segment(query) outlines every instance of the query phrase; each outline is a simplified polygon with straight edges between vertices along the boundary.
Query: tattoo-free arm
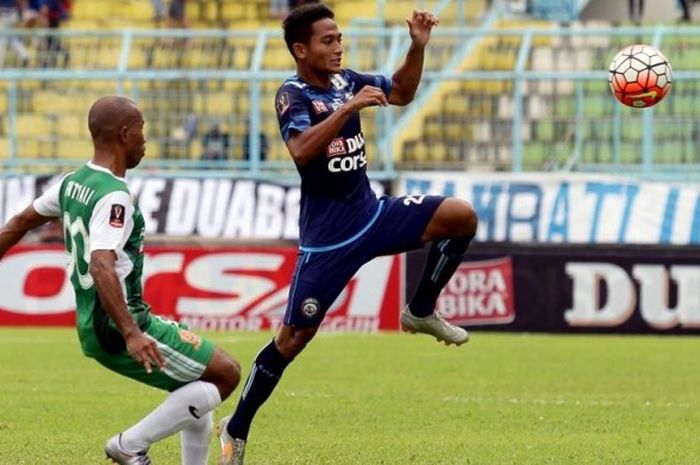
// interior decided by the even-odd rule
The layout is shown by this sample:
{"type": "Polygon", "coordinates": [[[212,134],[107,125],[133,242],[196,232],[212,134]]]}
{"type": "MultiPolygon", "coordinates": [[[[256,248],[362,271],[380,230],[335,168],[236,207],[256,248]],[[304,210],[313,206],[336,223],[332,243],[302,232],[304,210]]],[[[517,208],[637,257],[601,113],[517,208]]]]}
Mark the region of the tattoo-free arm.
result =
{"type": "Polygon", "coordinates": [[[0,229],[0,258],[13,246],[19,242],[26,234],[29,231],[53,219],[53,218],[43,216],[36,212],[32,204],[30,205],[21,212],[11,218],[5,226],[0,229]]]}
{"type": "Polygon", "coordinates": [[[154,340],[147,337],[143,334],[132,318],[127,306],[115,268],[116,256],[113,250],[96,250],[91,253],[90,273],[94,281],[100,301],[105,310],[115,324],[125,340],[128,353],[137,361],[144,365],[147,373],[152,373],[151,365],[157,366],[162,370],[165,364],[154,340]]]}

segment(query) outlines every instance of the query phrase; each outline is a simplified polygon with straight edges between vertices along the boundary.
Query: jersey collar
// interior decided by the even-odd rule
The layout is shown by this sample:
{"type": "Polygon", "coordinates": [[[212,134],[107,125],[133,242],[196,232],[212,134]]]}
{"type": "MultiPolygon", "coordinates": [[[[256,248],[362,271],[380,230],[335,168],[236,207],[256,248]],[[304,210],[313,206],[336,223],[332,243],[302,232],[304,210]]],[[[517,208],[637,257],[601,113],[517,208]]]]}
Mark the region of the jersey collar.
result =
{"type": "Polygon", "coordinates": [[[117,176],[112,172],[108,169],[95,164],[91,161],[89,161],[88,163],[87,161],[87,166],[91,169],[98,171],[104,172],[125,183],[127,183],[126,182],[125,178],[119,177],[117,176]]]}

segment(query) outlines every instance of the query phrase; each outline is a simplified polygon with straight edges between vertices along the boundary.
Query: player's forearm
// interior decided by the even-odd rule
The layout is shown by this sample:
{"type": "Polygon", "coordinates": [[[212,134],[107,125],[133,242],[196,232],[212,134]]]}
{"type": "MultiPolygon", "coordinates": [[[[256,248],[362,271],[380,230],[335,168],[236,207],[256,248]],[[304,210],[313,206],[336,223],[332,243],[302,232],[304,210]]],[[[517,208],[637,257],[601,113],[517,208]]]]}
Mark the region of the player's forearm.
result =
{"type": "Polygon", "coordinates": [[[9,249],[20,241],[25,235],[26,231],[15,229],[11,227],[12,219],[5,228],[0,229],[0,258],[2,258],[9,249]]]}
{"type": "Polygon", "coordinates": [[[94,281],[100,301],[105,310],[125,338],[140,331],[130,314],[116,273],[113,268],[109,268],[99,261],[92,260],[90,264],[90,272],[94,281]]]}
{"type": "Polygon", "coordinates": [[[321,154],[325,153],[327,147],[338,135],[344,125],[355,110],[352,105],[347,103],[342,106],[330,116],[322,122],[309,128],[289,141],[288,146],[292,157],[297,164],[302,166],[308,163],[321,154]]]}
{"type": "Polygon", "coordinates": [[[390,98],[390,103],[400,105],[405,105],[412,102],[421,79],[424,63],[425,46],[417,45],[416,43],[412,43],[403,63],[392,76],[392,88],[396,93],[394,98],[390,98]]]}
{"type": "Polygon", "coordinates": [[[31,206],[22,212],[12,217],[4,227],[0,229],[0,258],[13,246],[19,242],[26,234],[30,230],[41,225],[51,219],[38,215],[31,206]]]}

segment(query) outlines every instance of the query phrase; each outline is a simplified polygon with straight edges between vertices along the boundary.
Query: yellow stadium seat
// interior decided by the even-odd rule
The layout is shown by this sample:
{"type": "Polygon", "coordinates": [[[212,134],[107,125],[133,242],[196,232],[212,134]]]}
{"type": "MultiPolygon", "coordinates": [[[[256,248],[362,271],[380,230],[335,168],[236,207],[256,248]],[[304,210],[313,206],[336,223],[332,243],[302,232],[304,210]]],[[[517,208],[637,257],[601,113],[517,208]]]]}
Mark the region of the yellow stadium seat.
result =
{"type": "Polygon", "coordinates": [[[90,137],[86,121],[81,117],[74,115],[65,114],[58,117],[58,132],[60,137],[75,138],[88,138],[90,137]]]}
{"type": "Polygon", "coordinates": [[[124,4],[125,8],[124,12],[126,17],[130,20],[135,21],[150,21],[153,17],[153,9],[149,3],[141,1],[133,1],[131,2],[127,2],[124,4]]]}
{"type": "Polygon", "coordinates": [[[294,65],[294,61],[286,48],[271,48],[266,51],[263,60],[263,68],[270,69],[291,69],[294,65]]]}
{"type": "Polygon", "coordinates": [[[233,113],[234,104],[234,100],[230,93],[222,92],[223,93],[209,94],[207,100],[207,107],[210,114],[225,116],[233,113]]]}
{"type": "Polygon", "coordinates": [[[421,141],[421,142],[417,143],[414,150],[415,158],[416,161],[424,161],[428,159],[428,150],[425,143],[421,141]]]}
{"type": "Polygon", "coordinates": [[[9,157],[9,153],[10,149],[9,144],[9,138],[0,136],[0,159],[5,159],[9,157]]]}
{"type": "Polygon", "coordinates": [[[193,160],[197,160],[201,158],[202,152],[202,141],[200,137],[195,137],[191,142],[189,148],[189,158],[193,160]]]}
{"type": "Polygon", "coordinates": [[[84,160],[88,160],[91,158],[93,151],[92,143],[84,138],[78,139],[61,138],[58,142],[57,156],[60,158],[84,160]]]}
{"type": "Polygon", "coordinates": [[[142,69],[147,67],[147,54],[145,49],[141,47],[132,47],[129,52],[128,60],[127,65],[129,69],[142,69]]]}
{"type": "Polygon", "coordinates": [[[52,129],[52,125],[50,121],[42,115],[31,113],[33,114],[18,114],[16,121],[16,130],[18,136],[47,136],[52,129]]]}
{"type": "Polygon", "coordinates": [[[290,158],[288,150],[286,146],[280,137],[272,137],[268,134],[268,145],[267,160],[285,161],[289,160],[290,166],[291,166],[292,162],[290,158]]]}
{"type": "Polygon", "coordinates": [[[39,156],[39,145],[37,139],[25,138],[20,137],[17,141],[17,158],[35,158],[39,156]]]}
{"type": "Polygon", "coordinates": [[[447,151],[444,143],[432,143],[429,148],[429,156],[430,160],[435,161],[444,161],[447,156],[447,151]]]}
{"type": "Polygon", "coordinates": [[[243,3],[244,2],[226,2],[223,4],[222,13],[224,18],[231,19],[237,19],[245,17],[247,13],[247,9],[243,3]]]}
{"type": "Polygon", "coordinates": [[[146,151],[145,158],[156,159],[160,158],[161,154],[161,150],[160,143],[155,138],[147,138],[146,151]]]}

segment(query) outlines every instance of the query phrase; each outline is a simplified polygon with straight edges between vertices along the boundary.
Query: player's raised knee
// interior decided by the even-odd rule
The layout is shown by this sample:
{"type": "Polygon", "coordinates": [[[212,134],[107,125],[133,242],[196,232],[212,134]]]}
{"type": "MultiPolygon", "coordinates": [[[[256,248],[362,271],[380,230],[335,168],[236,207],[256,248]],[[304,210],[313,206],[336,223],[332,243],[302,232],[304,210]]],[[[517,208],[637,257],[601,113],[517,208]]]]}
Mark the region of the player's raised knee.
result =
{"type": "Polygon", "coordinates": [[[449,198],[444,202],[449,202],[449,228],[452,237],[473,237],[476,233],[478,222],[478,215],[470,203],[464,200],[455,198],[449,198]]]}
{"type": "Polygon", "coordinates": [[[465,229],[465,236],[473,237],[476,233],[479,219],[477,214],[474,208],[468,202],[464,202],[464,217],[463,221],[465,229]]]}

